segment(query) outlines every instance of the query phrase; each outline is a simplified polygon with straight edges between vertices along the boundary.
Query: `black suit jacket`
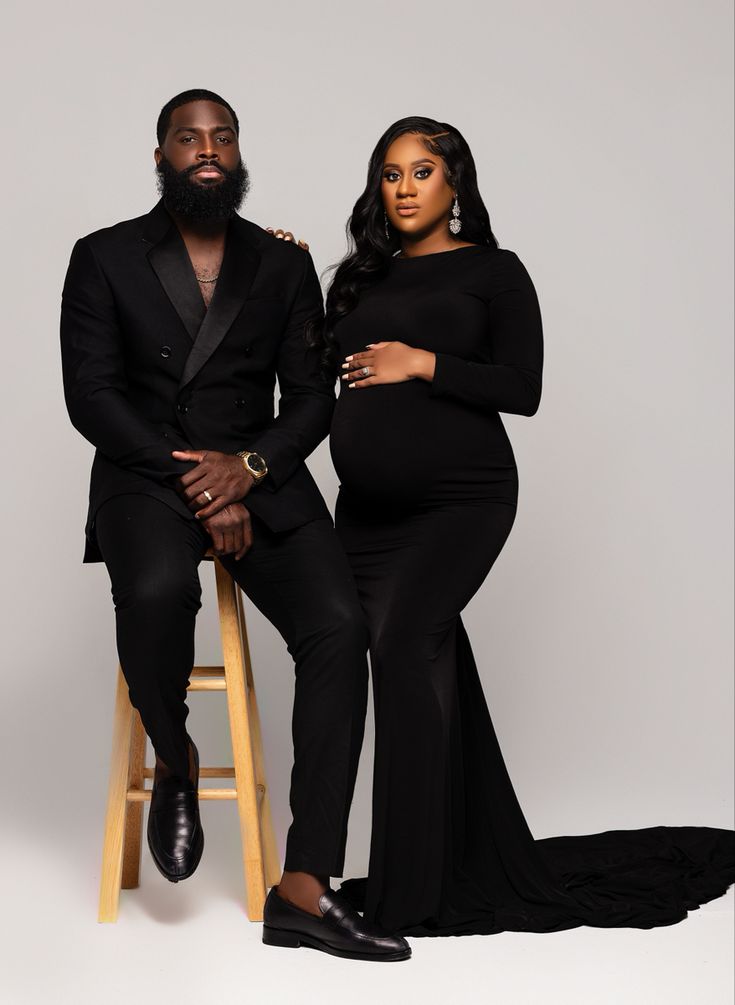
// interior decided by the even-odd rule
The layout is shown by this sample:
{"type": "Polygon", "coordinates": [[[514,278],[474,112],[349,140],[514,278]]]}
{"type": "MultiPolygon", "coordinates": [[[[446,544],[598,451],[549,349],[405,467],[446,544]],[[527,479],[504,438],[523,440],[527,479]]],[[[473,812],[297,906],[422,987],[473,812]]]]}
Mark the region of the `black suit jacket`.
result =
{"type": "Polygon", "coordinates": [[[330,513],[303,461],[327,434],[334,405],[334,388],[319,376],[318,351],[307,347],[304,335],[306,321],[323,317],[322,293],[310,254],[291,242],[279,241],[251,222],[234,215],[228,226],[223,261],[211,305],[206,309],[181,234],[161,201],[147,215],[91,233],[75,243],[63,288],[61,314],[61,344],[65,399],[73,425],[97,448],[92,469],[84,562],[101,561],[94,534],[95,514],[105,500],[122,493],[144,493],[160,499],[189,519],[194,517],[174,489],[176,479],[193,465],[172,459],[173,449],[206,448],[232,453],[246,448],[265,456],[270,474],[247,495],[247,506],[274,531],[284,531],[330,513]],[[274,390],[277,376],[280,393],[278,416],[274,418],[274,390]]]}

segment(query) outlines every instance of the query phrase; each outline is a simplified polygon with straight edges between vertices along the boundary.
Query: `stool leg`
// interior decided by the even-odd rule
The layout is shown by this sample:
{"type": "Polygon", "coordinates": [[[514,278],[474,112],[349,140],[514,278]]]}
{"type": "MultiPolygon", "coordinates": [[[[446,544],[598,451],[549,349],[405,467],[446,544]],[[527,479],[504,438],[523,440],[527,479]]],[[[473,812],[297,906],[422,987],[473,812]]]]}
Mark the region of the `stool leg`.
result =
{"type": "Polygon", "coordinates": [[[261,837],[259,823],[256,784],[242,651],[236,601],[236,585],[219,561],[215,559],[215,566],[229,717],[242,845],[246,892],[246,910],[250,921],[262,921],[265,898],[265,885],[261,837]]]}
{"type": "MultiPolygon", "coordinates": [[[[131,802],[127,805],[123,846],[122,889],[135,888],[139,886],[140,865],[142,844],[143,802],[131,802]]],[[[144,778],[146,743],[147,737],[138,712],[134,709],[132,721],[130,768],[128,787],[142,790],[144,786],[144,778]]]]}
{"type": "Polygon", "coordinates": [[[112,750],[104,835],[98,918],[98,922],[115,922],[117,918],[122,871],[123,841],[125,824],[130,758],[133,709],[130,703],[127,686],[122,670],[118,667],[113,728],[112,750]]]}
{"type": "Polygon", "coordinates": [[[241,591],[235,586],[246,683],[251,728],[256,782],[260,796],[260,820],[265,872],[265,882],[267,887],[278,885],[281,875],[280,860],[273,826],[268,786],[266,781],[261,726],[254,682],[247,630],[241,591]]]}

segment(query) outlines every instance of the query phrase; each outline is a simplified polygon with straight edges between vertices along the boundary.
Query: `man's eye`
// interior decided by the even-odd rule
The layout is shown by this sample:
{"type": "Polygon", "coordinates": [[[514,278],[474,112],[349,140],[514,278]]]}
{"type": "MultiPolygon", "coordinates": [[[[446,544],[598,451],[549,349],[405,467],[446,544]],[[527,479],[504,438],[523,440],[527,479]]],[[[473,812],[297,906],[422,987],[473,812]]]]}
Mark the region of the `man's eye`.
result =
{"type": "Polygon", "coordinates": [[[189,140],[193,141],[195,137],[191,136],[184,136],[186,137],[182,137],[180,141],[184,143],[188,142],[189,140]]]}
{"type": "Polygon", "coordinates": [[[218,139],[221,143],[228,144],[232,142],[230,138],[228,137],[218,137],[218,139]]]}

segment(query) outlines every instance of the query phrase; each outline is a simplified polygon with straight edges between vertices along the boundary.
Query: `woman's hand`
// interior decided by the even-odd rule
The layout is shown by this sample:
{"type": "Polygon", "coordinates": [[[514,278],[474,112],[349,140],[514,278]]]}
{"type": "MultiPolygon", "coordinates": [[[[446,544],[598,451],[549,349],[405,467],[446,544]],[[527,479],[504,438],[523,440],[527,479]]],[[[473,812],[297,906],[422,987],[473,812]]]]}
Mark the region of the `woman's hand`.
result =
{"type": "Polygon", "coordinates": [[[274,231],[274,229],[270,227],[266,227],[265,230],[277,239],[281,239],[287,242],[296,242],[298,246],[305,250],[309,250],[309,244],[299,239],[297,243],[292,232],[282,230],[284,229],[279,228],[274,231]]]}
{"type": "Polygon", "coordinates": [[[348,382],[348,388],[362,388],[380,384],[397,383],[417,378],[429,381],[433,379],[435,364],[435,357],[434,353],[412,347],[398,341],[384,341],[368,345],[364,351],[346,357],[342,367],[347,372],[342,375],[341,380],[348,382]]]}

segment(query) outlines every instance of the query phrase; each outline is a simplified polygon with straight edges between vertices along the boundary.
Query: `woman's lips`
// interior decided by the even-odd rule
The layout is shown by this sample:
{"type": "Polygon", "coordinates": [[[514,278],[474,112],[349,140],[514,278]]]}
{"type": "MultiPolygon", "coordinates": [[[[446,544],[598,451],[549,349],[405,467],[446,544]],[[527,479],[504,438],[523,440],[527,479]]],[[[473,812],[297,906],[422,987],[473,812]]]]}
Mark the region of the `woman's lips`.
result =
{"type": "Polygon", "coordinates": [[[410,216],[418,212],[419,207],[415,206],[410,206],[408,207],[397,207],[397,211],[399,215],[404,216],[410,216]]]}

